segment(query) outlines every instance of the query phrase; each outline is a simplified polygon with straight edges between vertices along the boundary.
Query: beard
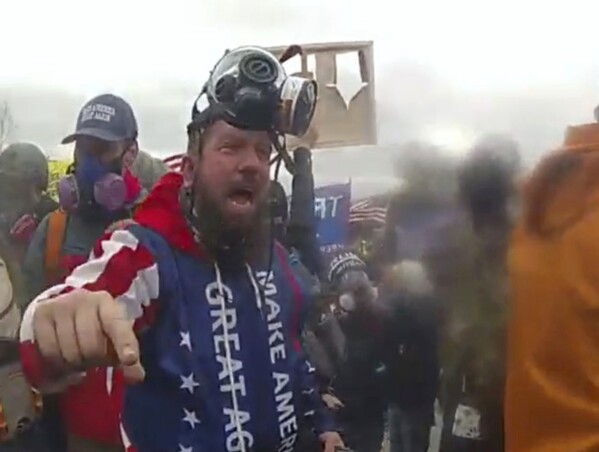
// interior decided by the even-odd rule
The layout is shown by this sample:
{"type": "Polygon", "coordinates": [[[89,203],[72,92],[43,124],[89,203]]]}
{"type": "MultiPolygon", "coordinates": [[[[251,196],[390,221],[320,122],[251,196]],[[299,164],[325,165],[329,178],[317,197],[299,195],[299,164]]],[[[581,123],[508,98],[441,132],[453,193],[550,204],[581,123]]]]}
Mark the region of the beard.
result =
{"type": "Polygon", "coordinates": [[[267,256],[270,229],[268,219],[268,203],[266,199],[260,201],[256,200],[256,208],[253,216],[242,224],[236,223],[227,218],[219,204],[209,195],[200,182],[196,181],[191,189],[181,189],[181,205],[185,215],[200,243],[223,270],[236,270],[243,269],[246,263],[251,265],[261,262],[267,256]]]}

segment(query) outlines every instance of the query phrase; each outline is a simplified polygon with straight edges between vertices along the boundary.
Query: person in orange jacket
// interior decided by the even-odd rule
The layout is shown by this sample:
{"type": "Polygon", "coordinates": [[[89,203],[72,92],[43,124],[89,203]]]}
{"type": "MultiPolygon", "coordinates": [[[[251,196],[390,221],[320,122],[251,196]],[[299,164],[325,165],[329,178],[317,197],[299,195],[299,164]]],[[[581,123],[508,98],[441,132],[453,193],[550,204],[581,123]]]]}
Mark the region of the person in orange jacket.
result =
{"type": "Polygon", "coordinates": [[[508,262],[511,291],[511,303],[508,324],[508,349],[505,406],[506,452],[587,452],[599,450],[599,170],[599,123],[568,127],[563,146],[545,158],[537,167],[523,188],[522,217],[511,238],[508,262]]]}

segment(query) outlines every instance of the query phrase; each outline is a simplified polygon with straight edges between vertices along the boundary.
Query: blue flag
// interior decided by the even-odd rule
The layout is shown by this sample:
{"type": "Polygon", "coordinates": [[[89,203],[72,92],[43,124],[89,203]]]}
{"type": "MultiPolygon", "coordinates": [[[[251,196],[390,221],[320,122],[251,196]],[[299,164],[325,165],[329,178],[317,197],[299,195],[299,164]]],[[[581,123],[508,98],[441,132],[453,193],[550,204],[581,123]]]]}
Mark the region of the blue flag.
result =
{"type": "Polygon", "coordinates": [[[331,185],[320,187],[315,189],[315,211],[319,244],[323,252],[329,252],[341,248],[347,244],[350,209],[351,187],[351,182],[348,183],[331,185]]]}

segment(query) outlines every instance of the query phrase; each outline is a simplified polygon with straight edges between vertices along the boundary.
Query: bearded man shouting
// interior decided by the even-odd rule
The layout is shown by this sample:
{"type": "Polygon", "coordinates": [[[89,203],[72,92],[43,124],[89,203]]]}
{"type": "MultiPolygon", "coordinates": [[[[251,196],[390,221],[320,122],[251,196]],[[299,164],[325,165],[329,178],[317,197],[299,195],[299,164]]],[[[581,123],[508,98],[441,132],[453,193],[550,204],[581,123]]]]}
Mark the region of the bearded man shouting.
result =
{"type": "Polygon", "coordinates": [[[261,49],[252,47],[230,51],[218,62],[195,105],[188,129],[188,150],[180,174],[167,174],[139,207],[131,223],[104,236],[95,246],[88,261],[75,269],[62,285],[54,286],[36,298],[25,314],[21,333],[23,362],[32,381],[39,385],[96,365],[122,365],[127,380],[139,383],[126,388],[123,417],[124,445],[140,452],[292,451],[300,418],[309,419],[326,452],[332,452],[343,445],[319,399],[312,376],[313,369],[303,357],[299,336],[306,304],[306,291],[295,277],[284,249],[269,239],[267,203],[271,149],[278,146],[281,134],[305,132],[313,115],[316,87],[307,80],[287,76],[276,58],[261,49]]]}

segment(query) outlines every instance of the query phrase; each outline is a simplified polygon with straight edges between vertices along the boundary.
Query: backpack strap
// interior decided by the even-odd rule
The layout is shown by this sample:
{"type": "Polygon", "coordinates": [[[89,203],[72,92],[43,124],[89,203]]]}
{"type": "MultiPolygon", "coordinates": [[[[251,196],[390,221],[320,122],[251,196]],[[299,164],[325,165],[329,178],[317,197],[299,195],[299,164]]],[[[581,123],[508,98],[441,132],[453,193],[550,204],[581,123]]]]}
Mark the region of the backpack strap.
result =
{"type": "Polygon", "coordinates": [[[59,209],[52,212],[48,215],[48,224],[46,236],[44,260],[44,264],[46,283],[50,283],[60,272],[60,261],[62,253],[62,249],[68,216],[65,211],[59,209]]]}
{"type": "Polygon", "coordinates": [[[124,220],[119,220],[109,225],[105,232],[108,233],[112,233],[118,230],[121,230],[126,228],[129,226],[137,224],[135,220],[131,219],[122,219],[124,220]]]}
{"type": "MultiPolygon", "coordinates": [[[[133,218],[134,213],[141,203],[141,199],[138,203],[131,208],[131,216],[122,220],[118,220],[109,225],[105,231],[105,233],[112,233],[118,230],[127,228],[127,227],[132,225],[136,225],[137,223],[133,218]]],[[[144,196],[148,193],[143,190],[140,196],[144,196]]]]}

